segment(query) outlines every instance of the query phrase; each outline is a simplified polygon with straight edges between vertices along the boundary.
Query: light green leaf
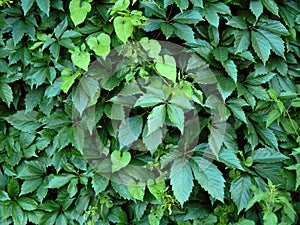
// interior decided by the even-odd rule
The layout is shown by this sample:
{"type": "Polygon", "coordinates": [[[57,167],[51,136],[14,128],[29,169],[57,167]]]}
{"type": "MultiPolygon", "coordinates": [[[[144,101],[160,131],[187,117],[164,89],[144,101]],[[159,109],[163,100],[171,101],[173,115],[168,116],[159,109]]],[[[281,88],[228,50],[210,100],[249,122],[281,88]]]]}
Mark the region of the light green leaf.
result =
{"type": "MultiPolygon", "coordinates": [[[[81,68],[87,71],[90,63],[90,54],[87,52],[82,51],[79,47],[76,46],[74,49],[75,50],[69,50],[71,53],[71,58],[73,63],[80,68],[81,68]]],[[[84,43],[83,46],[85,46],[84,43]]]]}
{"type": "Polygon", "coordinates": [[[214,10],[210,7],[205,7],[205,18],[212,26],[217,27],[219,26],[219,20],[220,20],[219,16],[215,10],[214,10]]]}
{"type": "Polygon", "coordinates": [[[69,182],[74,178],[76,177],[75,175],[71,174],[63,174],[55,175],[51,174],[49,177],[49,182],[47,186],[49,188],[59,188],[63,186],[69,182]]]}
{"type": "Polygon", "coordinates": [[[95,173],[94,174],[92,178],[92,186],[94,190],[96,195],[100,194],[99,193],[104,191],[108,185],[109,184],[109,180],[105,177],[100,175],[101,174],[95,173]]]}
{"type": "Polygon", "coordinates": [[[61,73],[62,81],[62,85],[61,83],[60,89],[65,93],[67,93],[75,81],[81,74],[81,72],[79,71],[77,71],[73,74],[72,70],[68,69],[70,68],[65,68],[61,73]]]}
{"type": "Polygon", "coordinates": [[[92,50],[99,56],[103,56],[104,58],[108,55],[110,51],[110,47],[111,41],[110,36],[104,33],[100,33],[97,37],[92,37],[88,39],[87,43],[92,50]]]}
{"type": "Polygon", "coordinates": [[[10,106],[10,105],[13,100],[13,93],[11,87],[6,83],[0,81],[0,96],[1,100],[9,106],[10,106]]]}
{"type": "Polygon", "coordinates": [[[243,52],[248,49],[248,48],[250,44],[250,34],[248,30],[238,30],[234,32],[235,41],[234,42],[235,53],[238,53],[243,52]]]}
{"type": "Polygon", "coordinates": [[[244,175],[232,181],[230,188],[231,197],[232,199],[235,203],[238,208],[238,213],[242,212],[240,211],[246,208],[248,204],[251,199],[251,189],[252,184],[251,180],[249,176],[244,175]]]}
{"type": "Polygon", "coordinates": [[[14,127],[25,132],[29,132],[34,131],[40,127],[42,125],[37,118],[38,114],[36,111],[33,111],[26,113],[25,110],[20,110],[16,113],[5,118],[7,122],[8,122],[14,127]]]}
{"type": "Polygon", "coordinates": [[[124,119],[126,120],[120,123],[119,129],[118,138],[121,146],[128,146],[138,139],[138,138],[142,131],[143,124],[143,120],[141,116],[139,115],[131,117],[124,119]]]}
{"type": "Polygon", "coordinates": [[[144,108],[151,107],[164,102],[164,100],[156,96],[152,95],[144,94],[146,95],[142,95],[135,103],[134,107],[140,107],[144,108]]]}
{"type": "Polygon", "coordinates": [[[286,169],[291,170],[295,170],[296,172],[296,184],[295,191],[297,190],[300,185],[300,163],[298,163],[293,165],[292,165],[288,167],[286,167],[286,169]]]}
{"type": "Polygon", "coordinates": [[[157,179],[154,181],[151,179],[150,178],[147,182],[147,186],[151,194],[158,200],[160,200],[162,198],[162,194],[166,188],[166,185],[164,180],[162,179],[157,179]]]}
{"type": "Polygon", "coordinates": [[[114,26],[115,31],[119,39],[124,43],[126,43],[128,39],[132,34],[133,32],[133,26],[129,17],[125,17],[117,16],[114,20],[113,24],[114,26]]]}
{"type": "Polygon", "coordinates": [[[48,16],[49,16],[50,6],[50,0],[35,0],[38,6],[41,10],[42,11],[48,16]]]}
{"type": "Polygon", "coordinates": [[[270,224],[278,224],[278,219],[275,213],[271,212],[267,212],[269,211],[265,212],[263,216],[264,224],[268,225],[268,224],[272,225],[270,224]]]}
{"type": "Polygon", "coordinates": [[[237,67],[233,60],[227,60],[222,64],[229,76],[233,79],[236,84],[237,82],[238,72],[237,67]]]}
{"type": "Polygon", "coordinates": [[[155,65],[155,67],[159,74],[164,77],[170,80],[175,83],[176,81],[177,74],[176,69],[176,63],[175,58],[169,55],[164,55],[163,59],[157,59],[155,65]]]}
{"type": "Polygon", "coordinates": [[[204,190],[205,190],[213,197],[223,202],[224,196],[225,181],[220,171],[212,162],[208,161],[204,158],[198,156],[194,156],[191,160],[191,164],[192,168],[195,178],[204,190]]]}
{"type": "Polygon", "coordinates": [[[135,181],[131,180],[128,184],[127,186],[128,190],[132,197],[138,200],[143,201],[145,192],[146,184],[144,183],[135,183],[135,181]]]}
{"type": "Polygon", "coordinates": [[[272,13],[277,16],[279,16],[278,14],[278,10],[279,10],[277,5],[274,0],[261,0],[264,6],[272,13]]]}
{"type": "Polygon", "coordinates": [[[173,162],[170,173],[170,179],[174,195],[180,203],[182,207],[185,201],[187,201],[194,185],[193,180],[193,176],[191,167],[188,160],[183,158],[178,158],[173,162]]]}
{"type": "Polygon", "coordinates": [[[252,13],[255,15],[256,19],[257,21],[258,19],[263,12],[263,5],[261,1],[250,1],[250,5],[249,7],[252,13]]]}
{"type": "Polygon", "coordinates": [[[252,157],[254,162],[263,163],[272,163],[279,162],[290,158],[286,156],[281,153],[277,150],[270,148],[261,148],[256,150],[255,150],[252,157]]]}
{"type": "Polygon", "coordinates": [[[112,172],[114,172],[118,171],[123,168],[127,166],[129,163],[131,159],[131,154],[128,152],[123,152],[121,157],[121,151],[116,150],[114,151],[113,151],[111,155],[112,167],[112,172]]]}
{"type": "Polygon", "coordinates": [[[251,31],[251,40],[252,46],[255,52],[257,53],[258,57],[262,60],[265,65],[268,59],[269,59],[271,47],[268,39],[263,35],[259,32],[251,31]]]}
{"type": "Polygon", "coordinates": [[[21,187],[21,191],[20,196],[30,193],[38,189],[38,188],[41,184],[43,181],[42,177],[37,179],[29,180],[25,180],[22,185],[21,187]]]}
{"type": "MultiPolygon", "coordinates": [[[[75,26],[76,26],[82,23],[85,19],[87,15],[87,13],[91,11],[91,5],[88,1],[84,0],[83,1],[79,0],[72,0],[69,5],[70,12],[71,16],[71,18],[75,26]]],[[[44,0],[40,0],[42,1],[44,0]]]]}
{"type": "Polygon", "coordinates": [[[36,201],[30,198],[26,197],[21,197],[20,199],[19,197],[17,201],[18,203],[24,210],[31,211],[36,209],[38,205],[36,201]]]}
{"type": "Polygon", "coordinates": [[[184,124],[185,120],[184,113],[182,109],[173,104],[168,104],[167,107],[167,113],[170,120],[181,132],[182,134],[184,129],[184,124]]]}
{"type": "Polygon", "coordinates": [[[110,15],[112,15],[116,13],[118,11],[122,11],[126,10],[129,6],[130,5],[130,1],[128,0],[119,0],[115,1],[115,2],[113,6],[110,10],[110,15]]]}
{"type": "Polygon", "coordinates": [[[176,15],[172,18],[172,22],[173,21],[186,24],[194,24],[194,25],[198,23],[199,22],[204,20],[200,13],[198,11],[194,10],[186,10],[176,15]]]}
{"type": "Polygon", "coordinates": [[[281,114],[280,110],[276,108],[277,109],[272,109],[269,114],[266,122],[266,127],[268,127],[276,120],[281,116],[281,114]]]}
{"type": "Polygon", "coordinates": [[[28,11],[29,11],[32,6],[34,2],[34,0],[21,0],[21,3],[22,9],[24,13],[24,15],[26,15],[28,11]]]}
{"type": "Polygon", "coordinates": [[[147,118],[147,125],[148,131],[147,136],[151,133],[157,130],[158,129],[163,127],[165,120],[166,112],[166,108],[164,105],[160,105],[153,108],[153,109],[150,113],[147,118]]]}

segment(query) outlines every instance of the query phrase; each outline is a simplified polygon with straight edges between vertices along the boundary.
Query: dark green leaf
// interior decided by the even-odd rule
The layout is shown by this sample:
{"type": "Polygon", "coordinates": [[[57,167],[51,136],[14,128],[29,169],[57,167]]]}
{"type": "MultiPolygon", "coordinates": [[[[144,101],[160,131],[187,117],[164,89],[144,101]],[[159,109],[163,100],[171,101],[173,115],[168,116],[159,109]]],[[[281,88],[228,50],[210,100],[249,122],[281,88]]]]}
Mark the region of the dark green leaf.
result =
{"type": "Polygon", "coordinates": [[[35,0],[38,6],[41,10],[42,11],[48,16],[49,16],[50,6],[50,0],[35,0]]]}
{"type": "Polygon", "coordinates": [[[258,32],[252,31],[251,32],[251,40],[252,46],[260,59],[262,60],[265,65],[267,63],[265,62],[269,59],[271,47],[269,41],[265,36],[258,32]]]}
{"type": "Polygon", "coordinates": [[[279,162],[283,160],[290,158],[286,156],[281,153],[277,150],[269,148],[260,148],[260,149],[255,150],[252,157],[254,162],[265,163],[270,163],[279,162]]]}
{"type": "Polygon", "coordinates": [[[252,185],[252,183],[250,177],[245,175],[243,175],[241,176],[235,180],[233,180],[230,187],[231,197],[237,206],[238,208],[238,213],[242,212],[240,211],[246,208],[251,198],[251,192],[250,188],[252,185]]]}
{"type": "Polygon", "coordinates": [[[173,21],[186,24],[196,24],[201,21],[203,21],[203,19],[201,15],[198,11],[194,10],[187,10],[183,12],[178,14],[174,17],[172,19],[173,21]]]}

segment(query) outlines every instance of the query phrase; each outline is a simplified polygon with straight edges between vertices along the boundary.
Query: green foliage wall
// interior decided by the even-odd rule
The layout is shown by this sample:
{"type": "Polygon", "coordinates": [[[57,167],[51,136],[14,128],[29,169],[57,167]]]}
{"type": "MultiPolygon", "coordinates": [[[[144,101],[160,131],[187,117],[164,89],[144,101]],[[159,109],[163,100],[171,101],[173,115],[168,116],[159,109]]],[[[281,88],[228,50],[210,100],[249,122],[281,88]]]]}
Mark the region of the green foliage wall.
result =
{"type": "Polygon", "coordinates": [[[286,225],[299,223],[300,205],[299,199],[300,171],[300,65],[300,1],[254,0],[146,0],[142,1],[114,0],[1,0],[0,6],[0,224],[7,224],[169,224],[192,225],[209,224],[277,224],[286,225]],[[164,48],[164,44],[159,40],[184,46],[183,55],[188,61],[182,64],[176,53],[164,48]],[[213,120],[212,113],[217,107],[219,121],[226,123],[223,134],[213,120]],[[127,43],[121,59],[116,53],[111,59],[112,51],[127,43]],[[89,145],[78,141],[78,136],[96,141],[89,145]],[[218,94],[209,95],[205,88],[217,90],[218,94]],[[145,52],[151,60],[139,60],[145,52]],[[82,122],[82,115],[93,115],[85,117],[86,121],[82,122]],[[202,79],[203,72],[210,79],[202,79]]]}

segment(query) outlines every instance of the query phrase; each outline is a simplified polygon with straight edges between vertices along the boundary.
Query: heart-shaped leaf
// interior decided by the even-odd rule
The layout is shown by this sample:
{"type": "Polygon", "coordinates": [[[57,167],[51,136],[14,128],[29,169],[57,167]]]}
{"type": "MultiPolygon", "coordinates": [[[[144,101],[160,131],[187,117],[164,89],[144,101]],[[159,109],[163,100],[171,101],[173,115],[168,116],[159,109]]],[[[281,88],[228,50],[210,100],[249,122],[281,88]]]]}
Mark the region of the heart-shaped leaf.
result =
{"type": "Polygon", "coordinates": [[[112,172],[114,172],[118,171],[128,165],[131,159],[131,156],[129,152],[124,152],[121,157],[121,151],[116,150],[111,154],[112,168],[112,172]]]}

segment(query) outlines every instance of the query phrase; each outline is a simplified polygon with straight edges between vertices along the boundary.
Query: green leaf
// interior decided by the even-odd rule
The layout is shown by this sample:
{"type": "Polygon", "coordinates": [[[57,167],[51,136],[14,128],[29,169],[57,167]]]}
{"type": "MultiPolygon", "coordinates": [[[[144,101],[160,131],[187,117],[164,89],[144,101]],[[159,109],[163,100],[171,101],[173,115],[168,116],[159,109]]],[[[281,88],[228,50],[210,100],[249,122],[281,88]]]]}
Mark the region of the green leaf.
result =
{"type": "Polygon", "coordinates": [[[32,6],[34,2],[34,0],[21,0],[21,3],[22,9],[24,13],[24,15],[26,15],[28,11],[29,11],[32,6]]]}
{"type": "Polygon", "coordinates": [[[81,75],[81,72],[79,71],[77,71],[73,74],[72,70],[68,69],[70,68],[66,68],[61,72],[62,82],[60,88],[64,93],[67,93],[71,87],[74,83],[77,78],[81,75]]]}
{"type": "Polygon", "coordinates": [[[244,170],[240,162],[240,161],[237,156],[232,150],[224,148],[221,148],[221,151],[219,153],[218,158],[219,156],[219,161],[224,163],[224,164],[233,168],[236,168],[243,171],[244,170]]]}
{"type": "Polygon", "coordinates": [[[31,193],[36,190],[37,190],[40,185],[42,184],[43,180],[42,178],[38,178],[38,179],[29,180],[25,180],[22,185],[21,187],[21,191],[20,196],[30,193],[31,193]]]}
{"type": "Polygon", "coordinates": [[[296,182],[295,190],[297,190],[300,185],[300,163],[297,163],[297,164],[289,166],[290,167],[286,167],[286,169],[291,170],[295,170],[296,172],[296,179],[297,177],[296,182]]]}
{"type": "Polygon", "coordinates": [[[12,35],[14,42],[15,45],[17,45],[20,41],[24,35],[24,34],[28,32],[28,25],[27,25],[21,20],[17,20],[13,25],[13,30],[12,35]]]}
{"type": "Polygon", "coordinates": [[[230,107],[231,112],[240,120],[246,123],[247,124],[248,122],[245,114],[243,109],[242,108],[243,105],[240,105],[238,102],[234,101],[235,102],[231,102],[227,105],[228,107],[229,109],[230,107]]]}
{"type": "Polygon", "coordinates": [[[49,177],[49,182],[47,186],[49,188],[59,188],[63,186],[69,182],[74,178],[76,177],[75,175],[71,174],[63,174],[55,175],[51,174],[49,177]]]}
{"type": "Polygon", "coordinates": [[[187,42],[194,42],[194,33],[193,29],[189,26],[185,24],[178,23],[174,23],[173,26],[175,35],[176,35],[180,38],[186,41],[187,42]]]}
{"type": "Polygon", "coordinates": [[[173,104],[168,104],[167,107],[167,113],[170,120],[181,132],[182,133],[183,133],[185,120],[184,113],[182,109],[178,107],[173,104]]]}
{"type": "Polygon", "coordinates": [[[277,16],[279,16],[278,14],[278,10],[279,10],[277,5],[274,0],[261,0],[264,6],[272,13],[277,16]]]}
{"type": "Polygon", "coordinates": [[[126,118],[125,121],[121,122],[120,126],[119,127],[119,131],[118,135],[119,141],[121,146],[128,146],[138,139],[139,135],[141,134],[143,125],[143,121],[141,116],[137,115],[129,118],[126,118]]]}
{"type": "MultiPolygon", "coordinates": [[[[76,46],[74,49],[75,50],[69,50],[71,53],[71,58],[73,63],[80,68],[81,68],[87,71],[90,63],[90,54],[87,52],[82,51],[79,47],[76,46]]],[[[85,46],[84,43],[83,46],[85,46]]]]}
{"type": "MultiPolygon", "coordinates": [[[[85,19],[87,15],[87,13],[91,11],[91,5],[88,1],[84,0],[83,1],[79,0],[72,0],[69,5],[70,13],[71,14],[71,18],[75,26],[76,26],[82,23],[85,19]]],[[[44,0],[39,0],[42,1],[44,0]]]]}
{"type": "Polygon", "coordinates": [[[13,202],[12,205],[11,211],[12,215],[12,218],[14,222],[14,224],[18,225],[22,225],[26,223],[24,220],[24,214],[21,208],[17,203],[13,202]]]}
{"type": "Polygon", "coordinates": [[[99,193],[104,191],[108,185],[109,184],[109,180],[105,177],[100,175],[101,174],[95,173],[94,174],[92,178],[92,186],[94,190],[96,195],[100,194],[99,193]]]}
{"type": "Polygon", "coordinates": [[[272,109],[269,114],[266,122],[266,127],[269,127],[273,122],[279,118],[280,118],[281,114],[280,110],[276,108],[277,109],[272,109]]]}
{"type": "Polygon", "coordinates": [[[238,213],[242,212],[240,211],[246,208],[251,198],[251,189],[252,184],[251,180],[249,176],[244,175],[232,181],[230,188],[231,197],[232,199],[235,203],[238,208],[238,213]]]}
{"type": "Polygon", "coordinates": [[[182,207],[185,201],[187,201],[194,185],[193,180],[192,170],[188,160],[183,158],[178,158],[173,162],[170,173],[170,179],[174,195],[180,203],[182,207]]]}
{"type": "Polygon", "coordinates": [[[36,201],[30,198],[26,197],[21,197],[20,199],[19,197],[17,201],[18,203],[24,210],[31,211],[36,209],[38,205],[36,201]]]}
{"type": "Polygon", "coordinates": [[[146,184],[144,183],[135,183],[135,181],[131,180],[128,184],[127,186],[128,190],[133,198],[134,198],[138,200],[143,201],[145,192],[146,184]]]}
{"type": "Polygon", "coordinates": [[[213,50],[213,54],[216,60],[217,60],[222,63],[224,63],[228,58],[228,49],[224,47],[219,47],[213,50]]]}
{"type": "Polygon", "coordinates": [[[109,213],[108,217],[111,223],[112,222],[114,224],[127,224],[128,220],[127,215],[124,211],[124,210],[119,207],[113,207],[111,211],[109,213]]]}
{"type": "Polygon", "coordinates": [[[119,39],[124,43],[126,43],[128,39],[132,34],[133,32],[133,26],[129,17],[124,17],[118,16],[114,19],[113,26],[114,24],[115,31],[119,39]]]}
{"type": "Polygon", "coordinates": [[[2,201],[6,201],[10,200],[10,198],[8,194],[3,190],[0,190],[0,203],[2,201]]]}
{"type": "Polygon", "coordinates": [[[97,37],[92,37],[88,39],[87,43],[92,50],[99,56],[103,56],[104,58],[108,55],[110,51],[110,47],[111,41],[110,36],[104,33],[100,33],[97,37]]]}
{"type": "Polygon", "coordinates": [[[276,214],[272,212],[265,212],[263,216],[264,224],[278,224],[278,220],[276,214]]]}
{"type": "Polygon", "coordinates": [[[268,39],[266,39],[264,35],[263,35],[259,32],[251,31],[251,40],[252,46],[260,59],[262,60],[265,65],[268,59],[269,59],[271,47],[269,42],[268,39]]]}
{"type": "Polygon", "coordinates": [[[278,144],[277,139],[275,135],[272,130],[268,128],[264,128],[259,126],[256,126],[257,131],[260,135],[261,137],[267,145],[276,149],[278,149],[278,144]]]}
{"type": "Polygon", "coordinates": [[[283,160],[289,159],[290,158],[284,155],[278,151],[274,149],[270,148],[261,148],[256,150],[255,150],[252,157],[254,162],[265,163],[270,163],[279,162],[283,160]]]}
{"type": "Polygon", "coordinates": [[[231,18],[226,24],[232,27],[240,29],[247,29],[248,27],[247,28],[247,23],[245,21],[243,17],[237,16],[235,16],[231,18]]]}
{"type": "Polygon", "coordinates": [[[128,152],[123,152],[121,157],[121,151],[116,150],[114,151],[113,151],[111,155],[112,167],[112,172],[114,172],[118,171],[123,168],[127,166],[129,163],[131,159],[131,154],[128,152]]]}
{"type": "Polygon", "coordinates": [[[144,108],[151,107],[164,102],[164,100],[156,96],[152,95],[144,94],[146,95],[142,95],[135,103],[134,107],[139,107],[137,106],[144,108]]]}
{"type": "Polygon", "coordinates": [[[200,7],[203,8],[203,0],[190,0],[192,4],[196,7],[200,7]]]}
{"type": "Polygon", "coordinates": [[[17,129],[21,130],[25,132],[31,132],[36,130],[42,125],[39,121],[37,117],[38,113],[35,111],[33,111],[26,113],[25,110],[20,110],[16,113],[5,118],[7,122],[17,129]]]}
{"type": "Polygon", "coordinates": [[[41,11],[42,11],[48,16],[49,16],[50,6],[50,0],[35,0],[37,4],[41,11]]]}
{"type": "Polygon", "coordinates": [[[273,20],[269,20],[265,21],[259,21],[261,22],[257,23],[257,27],[264,29],[262,30],[270,31],[270,32],[275,34],[280,35],[288,36],[290,34],[289,32],[282,23],[279,22],[281,21],[273,20]]]}
{"type": "Polygon", "coordinates": [[[11,196],[16,197],[18,196],[20,191],[20,187],[18,181],[16,179],[12,178],[9,183],[7,187],[8,194],[11,196]]]}
{"type": "Polygon", "coordinates": [[[217,77],[218,81],[218,87],[217,87],[221,94],[223,98],[223,100],[226,100],[233,92],[236,88],[236,84],[234,82],[232,78],[223,76],[222,75],[217,77]]]}
{"type": "Polygon", "coordinates": [[[181,11],[183,11],[187,9],[189,4],[189,0],[175,0],[176,5],[178,6],[181,11]]]}
{"type": "Polygon", "coordinates": [[[220,18],[218,14],[215,10],[210,7],[205,7],[205,19],[213,26],[217,28],[219,26],[219,22],[220,18]]]}
{"type": "Polygon", "coordinates": [[[283,40],[277,35],[274,34],[264,30],[259,30],[262,35],[268,40],[270,45],[272,49],[275,54],[284,58],[285,58],[285,48],[283,40]]]}
{"type": "Polygon", "coordinates": [[[238,72],[237,67],[233,60],[228,60],[226,61],[222,64],[229,76],[233,79],[236,84],[237,82],[237,78],[238,74],[237,74],[238,72]]]}
{"type": "Polygon", "coordinates": [[[249,7],[252,13],[255,15],[256,19],[257,21],[258,19],[261,15],[263,12],[263,5],[261,1],[250,1],[250,5],[249,7]]]}
{"type": "Polygon", "coordinates": [[[4,103],[6,103],[9,107],[12,102],[13,100],[13,93],[11,87],[6,83],[0,81],[0,97],[4,103]]]}
{"type": "Polygon", "coordinates": [[[192,168],[195,178],[204,190],[205,190],[214,198],[223,202],[224,196],[225,181],[220,171],[217,166],[216,166],[209,161],[204,158],[198,156],[194,156],[191,160],[191,164],[192,168]]]}
{"type": "Polygon", "coordinates": [[[150,113],[147,118],[147,125],[148,131],[147,135],[151,134],[152,133],[158,129],[163,127],[163,126],[165,122],[166,111],[166,107],[164,105],[160,105],[155,107],[154,107],[152,111],[150,113]]]}
{"type": "Polygon", "coordinates": [[[147,182],[147,186],[151,194],[158,200],[160,200],[162,198],[162,194],[166,188],[166,185],[164,180],[157,179],[154,181],[151,179],[150,178],[147,182]]]}
{"type": "Polygon", "coordinates": [[[187,10],[180,13],[178,14],[173,17],[172,20],[173,21],[185,24],[197,24],[199,22],[204,20],[200,13],[198,11],[194,10],[187,10]]]}
{"type": "Polygon", "coordinates": [[[144,129],[143,134],[143,142],[149,151],[151,151],[152,154],[162,142],[162,136],[163,138],[162,129],[158,129],[153,132],[149,134],[147,133],[150,133],[146,130],[149,128],[145,127],[147,129],[144,129]]]}
{"type": "Polygon", "coordinates": [[[155,67],[159,74],[164,77],[170,80],[175,83],[176,81],[177,74],[176,69],[176,63],[175,58],[169,55],[166,55],[162,58],[164,59],[157,59],[155,65],[155,67]]]}

